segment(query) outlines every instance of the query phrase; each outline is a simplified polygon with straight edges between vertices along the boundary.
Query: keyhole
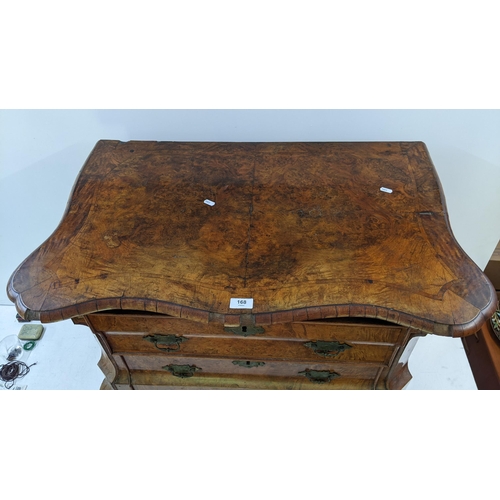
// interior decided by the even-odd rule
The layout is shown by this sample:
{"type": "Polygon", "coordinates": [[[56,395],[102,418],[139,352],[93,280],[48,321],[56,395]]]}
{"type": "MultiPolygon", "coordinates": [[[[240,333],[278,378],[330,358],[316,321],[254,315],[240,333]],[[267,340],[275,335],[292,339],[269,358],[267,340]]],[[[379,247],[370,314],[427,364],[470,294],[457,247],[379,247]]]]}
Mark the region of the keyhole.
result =
{"type": "Polygon", "coordinates": [[[250,365],[250,361],[246,361],[246,364],[249,365],[250,365]]]}
{"type": "Polygon", "coordinates": [[[247,327],[245,326],[242,327],[242,332],[245,332],[243,333],[247,332],[247,327]]]}

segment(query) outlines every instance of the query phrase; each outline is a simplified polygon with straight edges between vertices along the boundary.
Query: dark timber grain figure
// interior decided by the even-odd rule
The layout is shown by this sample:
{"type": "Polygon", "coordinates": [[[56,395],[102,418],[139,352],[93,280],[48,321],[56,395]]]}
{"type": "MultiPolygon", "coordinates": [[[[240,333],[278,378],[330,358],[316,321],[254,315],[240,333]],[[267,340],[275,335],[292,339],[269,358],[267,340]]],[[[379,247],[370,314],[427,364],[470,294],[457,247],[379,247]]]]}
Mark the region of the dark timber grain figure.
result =
{"type": "Polygon", "coordinates": [[[70,318],[91,327],[105,348],[109,383],[114,387],[199,387],[306,388],[402,387],[410,378],[405,362],[415,336],[429,334],[463,336],[475,333],[496,309],[496,297],[492,285],[455,241],[449,223],[443,192],[425,145],[421,142],[395,143],[196,143],[99,141],[89,156],[76,182],[63,219],[53,234],[17,268],[8,285],[8,294],[23,318],[51,322],[70,318]],[[347,344],[337,353],[314,352],[309,346],[320,341],[347,344]],[[145,337],[154,335],[184,336],[172,349],[145,337]],[[165,365],[197,366],[190,377],[176,377],[184,368],[164,370],[165,365]],[[254,299],[251,309],[230,307],[231,299],[254,299]]]}

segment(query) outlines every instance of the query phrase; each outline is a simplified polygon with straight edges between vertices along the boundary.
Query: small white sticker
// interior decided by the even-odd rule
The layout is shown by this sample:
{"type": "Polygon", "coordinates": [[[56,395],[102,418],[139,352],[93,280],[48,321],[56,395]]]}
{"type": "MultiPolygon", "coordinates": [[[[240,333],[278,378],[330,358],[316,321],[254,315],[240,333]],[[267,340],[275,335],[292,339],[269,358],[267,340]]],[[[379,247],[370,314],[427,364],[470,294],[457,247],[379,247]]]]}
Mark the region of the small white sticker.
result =
{"type": "Polygon", "coordinates": [[[206,199],[205,198],[204,203],[210,206],[214,206],[215,204],[215,202],[208,199],[206,199]]]}
{"type": "Polygon", "coordinates": [[[232,309],[252,309],[253,307],[253,298],[231,298],[230,301],[230,306],[228,306],[232,309]]]}
{"type": "Polygon", "coordinates": [[[384,187],[381,187],[380,190],[387,193],[392,193],[393,191],[392,189],[384,187]]]}

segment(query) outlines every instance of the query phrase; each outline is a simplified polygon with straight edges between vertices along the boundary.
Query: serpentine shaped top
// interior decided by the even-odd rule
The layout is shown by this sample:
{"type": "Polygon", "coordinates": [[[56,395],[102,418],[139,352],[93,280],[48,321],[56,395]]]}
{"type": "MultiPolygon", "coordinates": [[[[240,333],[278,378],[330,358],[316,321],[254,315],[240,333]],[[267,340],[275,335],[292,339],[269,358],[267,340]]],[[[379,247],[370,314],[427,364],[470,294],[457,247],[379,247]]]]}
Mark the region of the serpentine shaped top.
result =
{"type": "Polygon", "coordinates": [[[447,216],[444,196],[425,144],[420,142],[366,143],[220,143],[98,141],[78,176],[63,219],[52,235],[18,267],[8,283],[8,293],[23,318],[52,322],[107,309],[124,309],[155,312],[198,321],[238,325],[310,320],[332,317],[365,317],[382,319],[440,335],[462,336],[475,332],[495,310],[496,298],[492,285],[454,239],[447,216]]]}

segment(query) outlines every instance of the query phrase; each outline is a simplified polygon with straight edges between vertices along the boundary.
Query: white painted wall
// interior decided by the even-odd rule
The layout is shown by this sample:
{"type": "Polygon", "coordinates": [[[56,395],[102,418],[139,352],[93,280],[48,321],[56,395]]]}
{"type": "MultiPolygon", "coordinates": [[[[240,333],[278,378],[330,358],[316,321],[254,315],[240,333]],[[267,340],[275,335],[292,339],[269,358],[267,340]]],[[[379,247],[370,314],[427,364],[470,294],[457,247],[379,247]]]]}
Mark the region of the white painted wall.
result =
{"type": "MultiPolygon", "coordinates": [[[[199,141],[424,141],[427,145],[445,191],[450,220],[456,240],[483,270],[500,237],[500,110],[57,110],[5,110],[0,112],[0,282],[2,286],[0,304],[10,305],[4,288],[14,268],[55,230],[61,218],[74,181],[88,154],[99,139],[199,141]]],[[[420,387],[441,388],[436,372],[440,352],[449,352],[449,345],[457,352],[458,370],[467,378],[460,388],[470,385],[471,376],[457,339],[439,339],[427,337],[419,342],[414,352],[414,381],[423,381],[420,387]]],[[[440,364],[445,371],[450,367],[440,364]]]]}

